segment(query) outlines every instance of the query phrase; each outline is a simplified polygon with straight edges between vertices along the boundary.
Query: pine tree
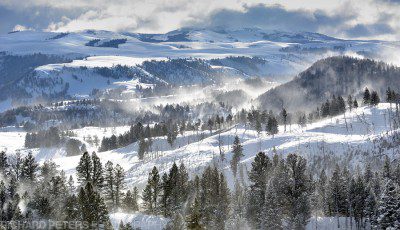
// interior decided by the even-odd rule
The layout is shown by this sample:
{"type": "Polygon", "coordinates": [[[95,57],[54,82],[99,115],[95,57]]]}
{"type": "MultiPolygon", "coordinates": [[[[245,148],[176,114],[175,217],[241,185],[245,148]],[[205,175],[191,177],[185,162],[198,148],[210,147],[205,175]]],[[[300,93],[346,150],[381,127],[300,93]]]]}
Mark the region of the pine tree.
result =
{"type": "Polygon", "coordinates": [[[384,167],[383,165],[382,175],[383,179],[390,180],[388,179],[392,179],[392,171],[389,157],[387,156],[385,156],[384,167]]]}
{"type": "Polygon", "coordinates": [[[80,161],[77,167],[76,167],[78,182],[83,186],[92,180],[93,166],[92,161],[90,157],[88,152],[85,152],[80,159],[80,161]]]}
{"type": "Polygon", "coordinates": [[[247,223],[245,217],[246,203],[246,199],[245,190],[238,180],[235,181],[234,191],[231,198],[232,211],[230,217],[230,226],[234,229],[244,229],[247,227],[247,223]]]}
{"type": "Polygon", "coordinates": [[[187,226],[188,229],[193,230],[199,230],[204,229],[201,223],[202,216],[201,215],[201,210],[200,203],[198,199],[199,198],[195,198],[193,203],[192,204],[189,209],[189,213],[186,220],[187,226]]]}
{"type": "Polygon", "coordinates": [[[87,182],[84,188],[82,186],[78,195],[79,213],[80,213],[79,220],[86,221],[97,230],[103,224],[106,230],[110,228],[110,221],[108,215],[107,207],[104,202],[99,193],[94,190],[90,182],[87,182]]]}
{"type": "Polygon", "coordinates": [[[351,95],[349,95],[347,101],[348,107],[351,112],[352,109],[354,104],[353,99],[351,95]]]}
{"type": "Polygon", "coordinates": [[[22,168],[23,160],[20,152],[17,152],[15,155],[15,156],[12,161],[11,166],[13,172],[15,176],[15,179],[18,180],[21,178],[22,171],[23,167],[22,168]]]}
{"type": "Polygon", "coordinates": [[[392,103],[393,101],[392,92],[390,87],[389,86],[386,92],[386,102],[392,103]]]}
{"type": "Polygon", "coordinates": [[[356,99],[355,98],[353,105],[354,108],[358,108],[358,103],[356,99]]]}
{"type": "MultiPolygon", "coordinates": [[[[0,182],[0,210],[3,210],[5,206],[7,197],[7,193],[5,184],[4,183],[2,179],[0,182]]],[[[0,218],[1,221],[3,219],[1,218],[0,218]]]]}
{"type": "Polygon", "coordinates": [[[367,198],[367,194],[364,182],[360,176],[358,176],[356,180],[352,180],[351,187],[352,187],[350,191],[352,191],[350,198],[351,206],[351,210],[355,219],[356,223],[356,224],[360,229],[363,220],[365,212],[364,213],[365,207],[365,201],[367,198]]]}
{"type": "Polygon", "coordinates": [[[308,222],[311,215],[309,196],[310,194],[310,182],[308,177],[306,173],[307,168],[305,159],[301,157],[294,154],[288,155],[286,160],[288,171],[289,178],[286,196],[288,200],[288,224],[291,229],[304,229],[308,222]]]}
{"type": "Polygon", "coordinates": [[[318,207],[321,209],[322,213],[322,214],[329,215],[331,210],[330,210],[328,198],[327,177],[324,169],[323,169],[320,174],[319,179],[317,182],[316,189],[316,191],[318,195],[318,207]]]}
{"type": "Polygon", "coordinates": [[[189,183],[189,175],[184,164],[182,162],[179,167],[178,178],[177,186],[179,190],[179,202],[181,206],[185,203],[188,197],[189,183]]]}
{"type": "Polygon", "coordinates": [[[131,212],[138,211],[138,207],[137,198],[138,194],[137,193],[137,188],[135,187],[133,191],[133,194],[129,189],[126,193],[125,197],[123,201],[124,206],[124,210],[127,212],[131,212]]]}
{"type": "Polygon", "coordinates": [[[363,96],[363,104],[365,105],[370,104],[371,98],[370,92],[367,87],[366,89],[365,87],[365,90],[363,96]]]}
{"type": "Polygon", "coordinates": [[[154,212],[153,199],[153,194],[152,189],[150,184],[148,183],[145,187],[142,193],[143,207],[144,208],[146,213],[151,214],[155,213],[154,212]]]}
{"type": "Polygon", "coordinates": [[[216,213],[216,221],[218,229],[225,229],[225,224],[228,218],[229,208],[230,198],[230,194],[228,186],[224,176],[222,173],[220,173],[219,180],[218,196],[217,201],[218,201],[216,213]]]}
{"type": "Polygon", "coordinates": [[[154,214],[158,212],[158,199],[160,195],[160,179],[158,171],[158,169],[154,166],[152,170],[149,174],[148,181],[146,186],[143,192],[143,201],[144,207],[147,213],[154,214]]]}
{"type": "Polygon", "coordinates": [[[268,134],[273,135],[277,134],[278,132],[278,123],[275,117],[274,116],[270,116],[268,117],[267,126],[267,130],[268,134]]]}
{"type": "Polygon", "coordinates": [[[266,191],[265,204],[264,208],[263,209],[261,224],[261,229],[272,230],[276,230],[283,229],[283,210],[278,201],[277,193],[279,192],[274,188],[274,184],[273,183],[269,183],[266,191]]]}
{"type": "Polygon", "coordinates": [[[0,172],[3,177],[7,175],[8,173],[8,169],[10,165],[9,165],[7,156],[5,152],[6,151],[1,151],[0,154],[0,172]]]}
{"type": "Polygon", "coordinates": [[[240,143],[240,140],[238,136],[236,134],[233,144],[232,149],[233,155],[230,164],[231,164],[231,168],[234,175],[236,178],[238,163],[240,162],[240,158],[244,156],[243,151],[243,147],[240,143]]]}
{"type": "Polygon", "coordinates": [[[65,199],[64,208],[64,220],[67,221],[74,221],[78,220],[79,214],[79,209],[78,211],[79,206],[77,205],[78,201],[76,196],[74,195],[76,194],[71,194],[73,195],[69,196],[65,199]]]}
{"type": "Polygon", "coordinates": [[[183,216],[179,213],[175,213],[173,217],[171,222],[167,225],[166,229],[177,230],[186,230],[185,223],[183,216]]]}
{"type": "Polygon", "coordinates": [[[180,209],[180,188],[178,187],[179,177],[179,170],[175,162],[174,162],[169,172],[168,179],[169,194],[167,202],[168,202],[169,207],[170,215],[176,211],[180,209]]]}
{"type": "Polygon", "coordinates": [[[139,139],[138,156],[141,161],[143,159],[147,148],[147,144],[144,138],[141,138],[140,141],[139,139]]]}
{"type": "Polygon", "coordinates": [[[92,178],[91,180],[93,185],[95,189],[101,189],[103,185],[104,181],[103,172],[103,167],[101,162],[100,159],[94,151],[92,154],[92,163],[93,167],[92,178]]]}
{"type": "Polygon", "coordinates": [[[252,163],[252,168],[249,174],[249,178],[251,183],[250,187],[248,204],[246,212],[246,217],[254,227],[258,229],[260,227],[262,218],[261,217],[265,204],[266,188],[268,173],[270,171],[271,163],[269,158],[263,152],[259,152],[252,163]]]}
{"type": "Polygon", "coordinates": [[[346,205],[346,195],[344,189],[343,191],[343,187],[345,187],[344,183],[345,183],[340,172],[340,169],[337,165],[330,179],[329,184],[329,196],[330,202],[332,205],[332,212],[336,215],[338,223],[338,228],[340,228],[338,216],[341,214],[346,210],[347,210],[346,205]]]}
{"type": "Polygon", "coordinates": [[[113,210],[115,207],[115,196],[116,198],[115,191],[115,177],[113,163],[110,161],[108,161],[105,165],[105,173],[104,178],[105,184],[103,190],[103,191],[105,195],[106,202],[111,209],[113,210]]]}
{"type": "Polygon", "coordinates": [[[374,193],[370,187],[369,186],[366,190],[366,197],[365,202],[364,215],[367,219],[371,226],[376,226],[377,210],[377,203],[376,198],[374,193]]]}
{"type": "Polygon", "coordinates": [[[22,165],[22,170],[21,175],[22,179],[26,180],[30,182],[34,182],[36,178],[36,176],[35,174],[38,168],[38,165],[35,160],[31,152],[24,158],[22,165]]]}
{"type": "Polygon", "coordinates": [[[283,108],[281,114],[283,119],[284,127],[284,132],[286,132],[287,119],[288,115],[286,109],[283,108]]]}
{"type": "Polygon", "coordinates": [[[72,176],[71,174],[67,183],[68,185],[68,191],[69,195],[70,195],[74,194],[76,189],[74,184],[75,184],[72,176]]]}
{"type": "Polygon", "coordinates": [[[258,134],[259,136],[262,130],[262,126],[261,123],[259,119],[256,119],[255,124],[255,128],[258,134]]]}
{"type": "Polygon", "coordinates": [[[380,103],[380,99],[378,93],[375,91],[373,91],[371,95],[370,104],[375,106],[379,104],[380,103]]]}
{"type": "Polygon", "coordinates": [[[338,108],[338,112],[340,113],[344,113],[346,111],[346,107],[345,102],[343,98],[344,97],[339,96],[337,99],[338,108]]]}
{"type": "Polygon", "coordinates": [[[378,206],[378,213],[377,224],[379,229],[396,229],[395,223],[398,207],[399,200],[398,199],[398,190],[392,181],[393,180],[387,180],[385,187],[379,201],[378,206]]]}
{"type": "Polygon", "coordinates": [[[125,186],[124,180],[125,174],[124,170],[118,163],[114,169],[114,180],[115,180],[114,184],[115,192],[114,191],[115,197],[115,205],[117,209],[121,207],[121,198],[123,194],[122,192],[125,186]]]}

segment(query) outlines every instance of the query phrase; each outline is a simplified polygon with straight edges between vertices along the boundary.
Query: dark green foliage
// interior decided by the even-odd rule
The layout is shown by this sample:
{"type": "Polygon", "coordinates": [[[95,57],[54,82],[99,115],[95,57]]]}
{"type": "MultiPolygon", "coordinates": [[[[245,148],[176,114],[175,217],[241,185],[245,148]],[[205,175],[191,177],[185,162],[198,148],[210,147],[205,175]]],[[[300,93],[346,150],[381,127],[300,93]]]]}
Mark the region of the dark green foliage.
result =
{"type": "Polygon", "coordinates": [[[269,158],[263,152],[259,152],[252,163],[252,167],[249,175],[250,183],[251,181],[250,187],[248,204],[247,208],[246,217],[255,228],[260,228],[262,221],[262,212],[264,208],[265,204],[266,189],[267,183],[268,175],[271,170],[271,163],[269,158]]]}
{"type": "Polygon", "coordinates": [[[76,167],[78,182],[80,182],[83,187],[86,183],[91,182],[92,178],[93,168],[93,163],[88,152],[85,152],[80,159],[78,166],[76,167]]]}
{"type": "Polygon", "coordinates": [[[371,95],[371,97],[370,104],[375,106],[376,105],[380,103],[380,99],[378,93],[375,91],[373,91],[371,95]]]}
{"type": "Polygon", "coordinates": [[[66,148],[67,156],[71,156],[80,155],[82,153],[80,148],[82,144],[79,140],[71,138],[72,139],[68,139],[68,141],[66,143],[66,148]]]}
{"type": "Polygon", "coordinates": [[[91,183],[87,183],[85,186],[80,189],[78,196],[78,205],[79,215],[78,220],[86,221],[98,228],[101,224],[107,226],[111,225],[110,224],[107,207],[105,204],[103,199],[98,192],[95,191],[91,183]]]}
{"type": "Polygon", "coordinates": [[[273,116],[269,116],[268,119],[267,123],[266,130],[270,135],[274,135],[278,133],[278,123],[277,119],[273,116]]]}
{"type": "Polygon", "coordinates": [[[236,135],[233,143],[232,150],[233,155],[232,156],[231,163],[230,161],[232,171],[235,177],[236,177],[238,164],[240,162],[240,158],[244,156],[243,153],[243,147],[240,143],[239,137],[236,135]]]}
{"type": "Polygon", "coordinates": [[[146,212],[150,214],[155,214],[160,211],[158,207],[158,199],[160,195],[161,190],[160,177],[158,171],[156,167],[153,167],[153,169],[149,174],[148,181],[146,186],[142,193],[143,205],[146,212]]]}
{"type": "Polygon", "coordinates": [[[371,100],[371,96],[370,92],[368,88],[365,88],[363,96],[363,101],[364,105],[370,104],[371,100]]]}

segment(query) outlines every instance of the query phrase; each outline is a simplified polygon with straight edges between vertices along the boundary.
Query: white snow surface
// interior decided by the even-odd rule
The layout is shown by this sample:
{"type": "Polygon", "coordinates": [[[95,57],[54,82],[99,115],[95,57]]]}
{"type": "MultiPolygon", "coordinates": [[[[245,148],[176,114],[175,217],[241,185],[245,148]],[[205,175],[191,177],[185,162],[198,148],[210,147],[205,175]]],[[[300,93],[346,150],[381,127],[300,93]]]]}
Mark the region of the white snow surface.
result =
{"type": "Polygon", "coordinates": [[[138,228],[142,230],[162,230],[166,226],[169,221],[169,219],[161,216],[147,215],[139,212],[131,214],[119,212],[118,213],[114,213],[110,214],[110,219],[114,229],[118,229],[119,225],[121,221],[125,224],[130,223],[134,230],[138,228]]]}
{"type": "MultiPolygon", "coordinates": [[[[104,164],[109,160],[115,164],[119,164],[126,170],[128,187],[138,186],[141,190],[146,183],[148,174],[155,165],[161,173],[167,172],[174,162],[179,163],[183,161],[192,175],[203,172],[201,171],[212,162],[225,171],[229,184],[234,185],[229,163],[231,156],[231,145],[235,135],[238,135],[243,146],[245,156],[241,158],[241,163],[249,167],[255,156],[260,150],[272,155],[274,149],[279,154],[297,153],[307,158],[319,153],[321,145],[328,150],[334,150],[335,154],[345,154],[349,148],[354,147],[365,149],[372,148],[374,139],[390,134],[388,120],[390,105],[386,103],[382,103],[375,107],[361,107],[340,116],[329,118],[310,124],[302,128],[297,125],[287,126],[287,132],[283,132],[283,127],[279,126],[279,134],[271,136],[262,131],[259,136],[256,131],[242,126],[235,126],[227,128],[221,132],[222,149],[226,158],[224,162],[220,160],[218,143],[219,135],[214,132],[211,136],[209,131],[196,132],[190,131],[178,136],[172,147],[167,143],[166,137],[158,137],[153,139],[152,151],[143,160],[139,160],[137,154],[138,144],[134,143],[125,147],[105,152],[99,152],[98,155],[104,164]]],[[[0,132],[0,147],[5,148],[11,153],[17,151],[25,152],[32,151],[35,155],[38,162],[51,159],[56,163],[69,175],[75,175],[75,168],[79,161],[80,156],[65,157],[65,149],[44,148],[40,149],[27,149],[23,148],[25,132],[15,128],[3,128],[0,132]]],[[[85,143],[89,151],[97,151],[97,147],[85,142],[85,137],[97,135],[100,140],[105,136],[109,136],[126,132],[129,128],[128,126],[111,128],[89,127],[73,130],[77,134],[77,138],[85,143]]],[[[362,162],[354,162],[354,164],[362,164],[362,162]]]]}
{"type": "MultiPolygon", "coordinates": [[[[210,135],[209,131],[189,132],[179,135],[173,146],[168,145],[165,137],[154,138],[153,142],[152,151],[144,160],[139,160],[137,153],[138,145],[134,143],[126,147],[98,153],[103,164],[109,161],[122,166],[126,172],[127,189],[137,186],[140,192],[146,183],[148,174],[155,165],[161,174],[167,172],[175,161],[177,163],[184,162],[191,176],[200,174],[207,165],[213,164],[222,169],[228,181],[228,185],[232,188],[234,184],[234,179],[229,164],[231,157],[231,145],[235,135],[239,136],[244,149],[244,157],[240,160],[244,167],[249,170],[256,154],[261,150],[272,156],[275,148],[276,153],[284,155],[291,153],[296,153],[310,159],[314,156],[321,153],[321,147],[325,148],[326,154],[335,154],[344,156],[349,153],[349,148],[369,149],[373,148],[373,140],[385,136],[390,136],[390,132],[398,132],[399,130],[390,131],[388,120],[389,112],[391,108],[388,103],[382,103],[375,107],[366,106],[348,111],[343,115],[325,119],[308,125],[302,128],[297,125],[287,126],[287,132],[283,132],[283,127],[279,126],[279,133],[274,136],[267,135],[264,131],[259,136],[256,131],[240,126],[227,128],[221,132],[222,148],[225,155],[225,161],[220,161],[218,144],[219,136],[216,132],[210,135]]],[[[32,151],[39,163],[51,159],[68,175],[75,177],[75,168],[79,162],[80,156],[65,157],[65,149],[44,148],[40,149],[24,149],[24,132],[17,128],[8,127],[0,130],[0,146],[7,149],[9,153],[19,151],[24,154],[32,151]]],[[[169,220],[156,216],[150,216],[139,213],[132,214],[120,213],[110,214],[114,226],[118,225],[120,221],[134,223],[144,229],[162,229],[169,220]]],[[[100,139],[105,136],[127,132],[129,126],[111,128],[89,127],[74,130],[77,138],[83,141],[89,136],[97,135],[100,139]]],[[[318,225],[322,227],[327,224],[331,226],[335,223],[334,219],[318,219],[318,225]]],[[[97,147],[93,146],[86,142],[89,151],[96,151],[97,147]]],[[[355,165],[365,163],[356,160],[350,163],[355,165]]],[[[310,229],[315,227],[315,220],[311,220],[310,225],[310,229]]]]}

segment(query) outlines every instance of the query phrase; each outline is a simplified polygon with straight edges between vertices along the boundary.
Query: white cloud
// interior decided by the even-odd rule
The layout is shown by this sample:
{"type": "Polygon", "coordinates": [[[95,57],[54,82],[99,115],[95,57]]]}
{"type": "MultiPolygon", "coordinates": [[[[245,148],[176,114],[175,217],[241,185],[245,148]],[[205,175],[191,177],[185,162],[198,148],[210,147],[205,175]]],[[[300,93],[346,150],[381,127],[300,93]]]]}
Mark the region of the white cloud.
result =
{"type": "Polygon", "coordinates": [[[32,28],[29,28],[23,25],[18,24],[16,25],[15,25],[12,31],[21,31],[32,30],[32,28]]]}
{"type": "MultiPolygon", "coordinates": [[[[23,4],[14,0],[0,0],[0,5],[16,11],[44,7],[50,10],[64,11],[66,17],[48,22],[48,30],[65,31],[71,31],[87,29],[100,29],[117,31],[158,32],[165,32],[186,26],[195,25],[199,26],[211,24],[212,16],[223,10],[234,12],[245,14],[248,9],[266,1],[262,0],[204,0],[200,1],[196,0],[80,0],[61,1],[57,0],[25,0],[23,4]]],[[[400,23],[400,4],[396,4],[394,0],[340,0],[336,1],[294,0],[268,0],[269,7],[278,4],[285,10],[289,12],[286,16],[292,16],[291,12],[304,12],[312,18],[308,21],[313,23],[314,27],[305,24],[305,29],[313,29],[329,35],[343,37],[356,37],[358,32],[363,35],[358,38],[381,38],[400,39],[400,23]],[[329,24],[329,22],[312,20],[322,20],[314,17],[317,15],[324,15],[323,20],[333,18],[340,21],[340,17],[344,18],[340,24],[329,24]],[[392,34],[386,34],[392,30],[392,34]],[[383,29],[379,29],[380,24],[383,29]],[[318,26],[319,22],[322,26],[318,26]]],[[[32,10],[36,18],[44,15],[32,10]]],[[[259,18],[258,23],[262,23],[264,18],[259,18]]],[[[285,25],[283,29],[291,27],[285,25]]],[[[284,20],[281,25],[285,24],[284,20]]]]}

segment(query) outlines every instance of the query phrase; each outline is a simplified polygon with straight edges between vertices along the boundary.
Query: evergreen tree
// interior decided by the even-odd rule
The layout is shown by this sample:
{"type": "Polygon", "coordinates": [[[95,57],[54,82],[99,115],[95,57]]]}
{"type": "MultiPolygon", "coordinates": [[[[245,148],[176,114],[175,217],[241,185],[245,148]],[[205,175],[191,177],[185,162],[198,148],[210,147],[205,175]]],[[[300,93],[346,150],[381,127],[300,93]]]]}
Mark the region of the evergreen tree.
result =
{"type": "Polygon", "coordinates": [[[338,228],[340,227],[339,222],[339,215],[346,212],[347,211],[346,202],[346,191],[342,189],[345,187],[345,183],[341,173],[340,170],[339,166],[337,165],[330,179],[329,184],[329,196],[330,202],[332,206],[332,212],[336,215],[338,223],[338,228]]]}
{"type": "Polygon", "coordinates": [[[268,117],[267,126],[267,130],[268,134],[273,135],[277,134],[278,132],[278,123],[275,117],[274,116],[270,116],[268,117]]]}
{"type": "Polygon", "coordinates": [[[398,200],[398,190],[392,181],[393,180],[387,180],[382,194],[379,201],[378,206],[378,210],[377,227],[380,229],[396,229],[395,223],[396,219],[399,201],[398,200]]]}
{"type": "Polygon", "coordinates": [[[370,104],[371,99],[370,90],[369,92],[368,88],[365,88],[363,96],[363,104],[365,105],[370,104]]]}
{"type": "Polygon", "coordinates": [[[185,202],[187,201],[189,193],[189,175],[185,166],[182,161],[179,167],[178,175],[178,179],[177,183],[179,208],[183,208],[185,202]]]}
{"type": "Polygon", "coordinates": [[[109,208],[114,209],[115,207],[116,202],[115,201],[116,194],[115,193],[115,177],[113,163],[110,161],[108,161],[105,165],[105,173],[104,178],[105,184],[103,190],[105,195],[106,203],[107,203],[109,208]]]}
{"type": "Polygon", "coordinates": [[[144,138],[142,138],[139,140],[138,149],[138,156],[141,161],[144,157],[145,153],[147,149],[147,144],[144,138]]]}
{"type": "Polygon", "coordinates": [[[80,161],[77,167],[76,167],[78,182],[83,186],[92,180],[93,166],[92,161],[90,157],[88,152],[85,152],[80,159],[80,161]]]}
{"type": "Polygon", "coordinates": [[[383,167],[382,174],[383,179],[389,180],[392,179],[392,171],[390,162],[390,158],[387,156],[385,156],[385,159],[383,167]]]}
{"type": "Polygon", "coordinates": [[[324,169],[323,169],[320,174],[319,179],[317,182],[316,189],[316,191],[318,195],[318,206],[321,210],[322,212],[322,214],[329,215],[330,215],[330,211],[331,211],[329,206],[327,186],[327,177],[324,169]]]}
{"type": "Polygon", "coordinates": [[[195,198],[193,203],[192,204],[189,209],[189,213],[186,220],[187,226],[188,229],[193,230],[199,230],[204,229],[201,223],[201,219],[202,219],[200,203],[198,199],[199,198],[195,198]]]}
{"type": "Polygon", "coordinates": [[[230,198],[230,194],[228,186],[224,176],[222,173],[220,173],[219,180],[218,196],[217,201],[218,201],[216,213],[216,221],[218,229],[225,229],[225,224],[228,218],[229,208],[230,198]]]}
{"type": "Polygon", "coordinates": [[[21,175],[22,179],[26,180],[30,182],[34,182],[36,178],[36,176],[35,174],[38,168],[38,165],[35,160],[31,152],[24,158],[22,165],[22,170],[21,175]]]}
{"type": "Polygon", "coordinates": [[[369,186],[366,190],[366,197],[365,202],[364,215],[367,219],[369,222],[371,226],[376,226],[377,210],[377,203],[376,198],[374,193],[370,187],[369,186]]]}
{"type": "Polygon", "coordinates": [[[158,199],[160,195],[160,179],[158,171],[158,169],[154,166],[152,171],[149,174],[148,181],[146,186],[143,192],[143,201],[144,207],[147,213],[154,214],[158,212],[159,211],[158,206],[158,199]]]}
{"type": "Polygon", "coordinates": [[[351,112],[352,109],[354,104],[353,99],[351,95],[349,95],[347,101],[348,107],[351,112]]]}
{"type": "Polygon", "coordinates": [[[358,103],[356,99],[355,98],[353,105],[354,108],[358,108],[358,103]]]}
{"type": "Polygon", "coordinates": [[[311,191],[310,190],[310,182],[308,177],[306,173],[307,168],[306,165],[306,160],[303,158],[294,154],[288,155],[286,160],[287,164],[289,180],[288,186],[286,192],[287,192],[286,196],[288,200],[288,224],[291,229],[304,229],[308,222],[311,215],[309,196],[311,191]]]}
{"type": "Polygon", "coordinates": [[[1,173],[3,177],[7,175],[8,173],[8,169],[10,165],[9,165],[7,156],[5,152],[6,151],[1,151],[0,154],[0,173],[1,173]]]}
{"type": "Polygon", "coordinates": [[[122,192],[125,187],[124,179],[125,175],[124,169],[123,169],[118,163],[114,169],[114,180],[115,180],[114,184],[115,192],[114,191],[115,197],[115,205],[117,209],[121,207],[121,198],[123,194],[122,192]]]}
{"type": "Polygon", "coordinates": [[[371,94],[371,98],[370,101],[371,105],[374,105],[375,106],[379,104],[380,103],[380,99],[378,93],[375,91],[374,90],[371,94]]]}
{"type": "Polygon", "coordinates": [[[284,126],[284,132],[286,132],[287,119],[288,115],[286,109],[283,108],[281,114],[283,120],[284,126]]]}
{"type": "Polygon", "coordinates": [[[87,182],[84,188],[82,186],[78,195],[79,212],[80,216],[78,218],[82,221],[87,221],[94,229],[98,229],[102,225],[104,225],[104,229],[110,229],[110,221],[108,215],[108,211],[103,199],[101,197],[99,193],[94,190],[90,182],[87,182]]]}
{"type": "Polygon", "coordinates": [[[246,202],[246,197],[245,190],[238,180],[235,181],[234,191],[231,197],[231,206],[230,224],[231,228],[236,229],[244,229],[247,227],[247,223],[245,218],[246,202]]]}
{"type": "Polygon", "coordinates": [[[65,201],[64,208],[64,219],[62,220],[69,221],[77,221],[79,217],[79,206],[77,205],[78,201],[76,196],[74,195],[76,194],[72,194],[72,195],[67,197],[65,201]]]}
{"type": "Polygon", "coordinates": [[[91,180],[93,185],[95,189],[101,189],[103,185],[104,181],[103,172],[103,167],[101,162],[100,159],[94,151],[92,154],[92,164],[93,166],[92,178],[91,180]]]}
{"type": "Polygon", "coordinates": [[[261,215],[265,205],[266,190],[266,186],[268,177],[268,172],[270,171],[271,163],[269,158],[263,152],[259,152],[252,163],[252,168],[249,174],[249,178],[251,183],[250,187],[248,204],[247,208],[246,213],[247,218],[254,227],[255,228],[260,228],[262,219],[261,215]]]}
{"type": "Polygon", "coordinates": [[[236,178],[238,163],[240,162],[240,158],[244,156],[243,151],[243,147],[240,143],[240,140],[238,136],[236,134],[233,144],[232,149],[233,155],[230,164],[231,164],[231,168],[234,175],[236,178]]]}
{"type": "Polygon", "coordinates": [[[137,188],[135,187],[133,191],[133,194],[129,189],[126,193],[125,197],[123,201],[124,206],[124,210],[127,212],[131,212],[138,211],[138,207],[137,198],[138,194],[137,193],[137,188]]]}
{"type": "Polygon", "coordinates": [[[338,113],[344,113],[346,111],[346,107],[345,102],[343,98],[344,97],[339,96],[337,99],[338,113]]]}
{"type": "Polygon", "coordinates": [[[166,226],[166,229],[177,230],[186,230],[185,222],[183,216],[179,213],[175,213],[173,217],[171,222],[166,226]]]}
{"type": "Polygon", "coordinates": [[[265,204],[263,211],[261,226],[261,229],[272,230],[276,230],[283,229],[283,210],[278,201],[278,199],[277,195],[279,191],[276,190],[273,183],[269,183],[266,191],[265,204]]]}

